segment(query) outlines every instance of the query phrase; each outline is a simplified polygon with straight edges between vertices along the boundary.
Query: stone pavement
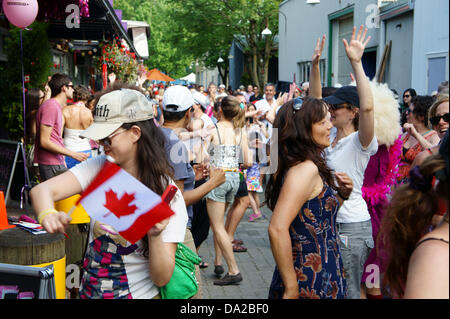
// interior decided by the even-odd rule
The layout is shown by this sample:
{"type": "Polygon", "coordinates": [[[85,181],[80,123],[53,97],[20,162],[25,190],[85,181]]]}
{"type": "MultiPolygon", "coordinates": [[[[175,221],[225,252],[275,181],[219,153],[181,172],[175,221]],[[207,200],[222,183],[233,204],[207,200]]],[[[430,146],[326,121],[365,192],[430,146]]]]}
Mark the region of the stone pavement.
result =
{"type": "MultiPolygon", "coordinates": [[[[202,244],[198,253],[208,262],[209,267],[200,270],[202,277],[202,283],[203,299],[267,299],[270,284],[275,265],[275,262],[270,247],[270,242],[268,236],[268,227],[272,212],[265,206],[261,208],[263,217],[253,222],[248,222],[248,218],[253,213],[252,209],[248,209],[237,228],[235,239],[239,239],[244,241],[244,246],[248,248],[247,252],[234,253],[239,269],[243,277],[243,281],[239,285],[221,286],[217,286],[213,285],[213,281],[217,278],[214,272],[214,246],[212,233],[211,229],[208,238],[202,244]]],[[[223,258],[223,264],[226,274],[227,268],[225,260],[223,258]]],[[[262,204],[264,196],[260,196],[262,204]]]]}

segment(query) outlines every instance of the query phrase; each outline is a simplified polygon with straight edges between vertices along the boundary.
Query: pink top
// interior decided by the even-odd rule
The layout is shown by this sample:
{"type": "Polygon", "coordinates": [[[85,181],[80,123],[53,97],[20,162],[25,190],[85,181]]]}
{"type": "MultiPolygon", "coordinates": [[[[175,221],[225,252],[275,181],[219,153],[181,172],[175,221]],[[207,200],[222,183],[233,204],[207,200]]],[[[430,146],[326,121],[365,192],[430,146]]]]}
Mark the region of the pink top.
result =
{"type": "Polygon", "coordinates": [[[52,98],[44,102],[39,108],[36,115],[36,129],[35,151],[34,162],[38,164],[49,165],[64,165],[64,155],[54,153],[46,150],[40,146],[40,126],[42,125],[51,126],[52,128],[50,139],[52,142],[64,148],[64,145],[62,135],[62,108],[56,99],[52,98]]]}

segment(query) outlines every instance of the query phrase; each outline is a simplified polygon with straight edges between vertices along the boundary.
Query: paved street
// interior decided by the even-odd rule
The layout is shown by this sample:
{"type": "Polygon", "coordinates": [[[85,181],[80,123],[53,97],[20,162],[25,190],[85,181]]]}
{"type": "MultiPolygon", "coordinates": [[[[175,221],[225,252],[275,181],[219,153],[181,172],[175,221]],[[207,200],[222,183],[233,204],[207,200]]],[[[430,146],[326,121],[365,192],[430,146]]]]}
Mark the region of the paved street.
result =
{"type": "MultiPolygon", "coordinates": [[[[238,227],[235,236],[236,239],[240,239],[244,241],[244,245],[248,248],[247,252],[235,253],[235,257],[239,268],[243,277],[243,281],[239,285],[225,286],[217,286],[213,285],[213,281],[217,278],[214,273],[214,249],[212,231],[210,230],[208,238],[201,246],[199,253],[209,264],[208,268],[200,269],[203,284],[202,288],[203,294],[203,299],[267,299],[270,284],[275,264],[270,248],[270,244],[267,231],[269,222],[271,217],[271,211],[265,206],[261,208],[263,217],[253,222],[248,222],[248,218],[253,213],[252,209],[248,209],[238,227]]],[[[27,206],[25,211],[18,208],[18,202],[13,202],[8,209],[9,216],[19,216],[24,213],[33,216],[31,207],[27,206]]],[[[226,273],[227,269],[225,261],[223,258],[223,265],[226,273]]],[[[264,198],[262,193],[260,199],[262,204],[264,198]]]]}
{"type": "MultiPolygon", "coordinates": [[[[237,230],[234,238],[244,240],[244,245],[248,248],[247,252],[235,253],[235,257],[239,268],[243,277],[243,281],[239,285],[225,286],[217,286],[213,285],[213,281],[217,278],[214,273],[214,248],[212,232],[210,229],[209,238],[204,242],[200,248],[199,254],[207,260],[209,267],[200,270],[202,275],[203,287],[203,299],[267,299],[270,284],[275,264],[270,248],[270,244],[267,231],[269,222],[271,217],[271,211],[265,206],[260,209],[264,217],[253,222],[248,222],[248,217],[252,214],[252,210],[248,208],[237,230]]],[[[224,258],[223,263],[226,273],[227,269],[224,258]]]]}

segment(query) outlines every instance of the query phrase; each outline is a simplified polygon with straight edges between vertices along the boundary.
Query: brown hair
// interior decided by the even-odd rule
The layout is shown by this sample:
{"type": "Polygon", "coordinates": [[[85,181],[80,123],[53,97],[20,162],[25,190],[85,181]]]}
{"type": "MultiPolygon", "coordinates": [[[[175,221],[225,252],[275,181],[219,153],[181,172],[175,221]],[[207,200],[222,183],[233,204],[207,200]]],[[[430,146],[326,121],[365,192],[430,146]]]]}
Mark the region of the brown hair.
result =
{"type": "MultiPolygon", "coordinates": [[[[415,248],[417,243],[427,230],[431,223],[433,215],[438,212],[439,198],[446,198],[449,190],[449,186],[448,181],[440,181],[435,190],[429,184],[429,190],[418,190],[414,188],[409,184],[402,185],[395,190],[385,216],[382,221],[378,238],[378,252],[379,256],[386,256],[386,260],[383,260],[383,265],[386,270],[384,278],[384,287],[388,286],[392,295],[402,298],[407,277],[409,260],[415,248]]],[[[427,158],[419,168],[420,173],[425,181],[429,181],[430,184],[435,173],[445,167],[445,163],[439,155],[434,155],[427,158]]]]}
{"type": "Polygon", "coordinates": [[[232,122],[235,129],[237,128],[241,128],[244,126],[245,120],[245,110],[240,107],[240,103],[238,99],[236,97],[232,96],[225,96],[221,102],[221,106],[222,112],[225,118],[226,119],[232,122]]]}
{"type": "MultiPolygon", "coordinates": [[[[436,110],[440,104],[444,103],[445,102],[449,102],[449,95],[447,94],[438,94],[435,101],[429,109],[428,114],[428,121],[433,117],[436,115],[436,110]]],[[[432,125],[430,121],[429,123],[429,127],[432,127],[432,125]]]]}
{"type": "Polygon", "coordinates": [[[320,175],[328,185],[334,189],[336,188],[332,171],[326,164],[324,149],[315,142],[312,135],[312,125],[324,119],[328,112],[326,104],[321,100],[313,98],[307,98],[298,112],[293,109],[294,100],[289,101],[282,106],[277,115],[273,124],[274,129],[278,129],[278,164],[277,171],[271,176],[266,189],[267,206],[273,211],[277,201],[282,187],[285,175],[289,169],[297,164],[310,159],[318,168],[320,175]]]}
{"type": "Polygon", "coordinates": [[[51,90],[51,98],[55,97],[61,93],[61,90],[63,86],[69,85],[70,82],[72,82],[71,78],[67,75],[59,73],[57,73],[53,75],[48,83],[48,85],[51,90]]]}
{"type": "Polygon", "coordinates": [[[91,96],[91,94],[87,87],[86,87],[82,85],[76,85],[74,88],[73,98],[74,102],[82,101],[87,102],[91,96]]]}

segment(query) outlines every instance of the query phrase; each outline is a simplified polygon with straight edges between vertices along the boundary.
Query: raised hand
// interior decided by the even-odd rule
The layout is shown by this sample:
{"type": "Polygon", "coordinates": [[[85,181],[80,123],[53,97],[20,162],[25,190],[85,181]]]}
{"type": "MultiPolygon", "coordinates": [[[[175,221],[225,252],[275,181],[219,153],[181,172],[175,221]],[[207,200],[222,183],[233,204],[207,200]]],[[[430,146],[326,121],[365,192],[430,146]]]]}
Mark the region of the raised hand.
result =
{"type": "Polygon", "coordinates": [[[312,59],[312,64],[319,64],[321,55],[323,51],[326,36],[324,35],[323,34],[322,39],[318,38],[312,59]]]}
{"type": "Polygon", "coordinates": [[[366,27],[363,34],[364,27],[361,25],[358,33],[355,37],[356,31],[356,26],[353,27],[352,37],[349,45],[346,39],[342,39],[344,44],[346,53],[351,63],[352,62],[356,62],[356,63],[360,62],[364,52],[364,50],[371,38],[370,36],[365,39],[367,34],[367,29],[366,27]]]}
{"type": "Polygon", "coordinates": [[[115,82],[116,78],[116,76],[114,72],[108,74],[108,78],[110,82],[111,85],[115,82]]]}

